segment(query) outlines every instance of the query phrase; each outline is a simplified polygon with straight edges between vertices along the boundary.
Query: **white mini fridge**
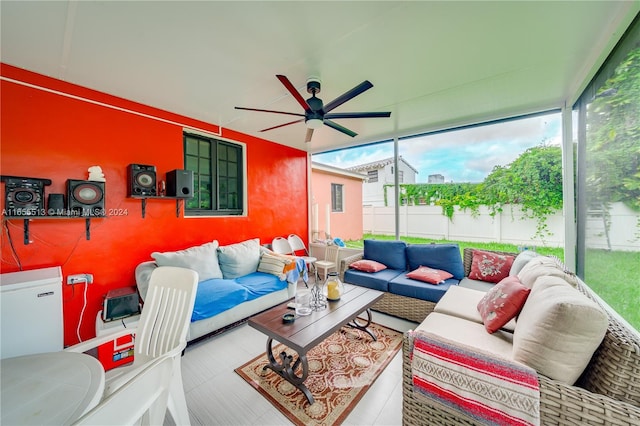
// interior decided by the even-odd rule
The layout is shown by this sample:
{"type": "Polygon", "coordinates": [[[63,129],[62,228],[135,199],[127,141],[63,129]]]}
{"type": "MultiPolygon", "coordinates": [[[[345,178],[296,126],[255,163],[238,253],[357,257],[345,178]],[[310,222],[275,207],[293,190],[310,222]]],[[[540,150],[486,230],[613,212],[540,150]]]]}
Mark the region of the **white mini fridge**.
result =
{"type": "Polygon", "coordinates": [[[62,277],[60,266],[0,274],[0,350],[2,359],[22,355],[58,351],[63,349],[62,277]]]}

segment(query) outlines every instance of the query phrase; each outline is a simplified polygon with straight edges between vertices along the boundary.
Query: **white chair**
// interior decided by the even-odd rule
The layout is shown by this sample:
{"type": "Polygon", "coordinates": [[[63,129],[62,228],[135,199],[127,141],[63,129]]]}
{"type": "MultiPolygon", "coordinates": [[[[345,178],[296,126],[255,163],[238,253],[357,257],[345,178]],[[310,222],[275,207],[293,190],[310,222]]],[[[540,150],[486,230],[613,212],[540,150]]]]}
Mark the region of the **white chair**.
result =
{"type": "Polygon", "coordinates": [[[290,234],[287,239],[291,248],[293,253],[297,256],[302,258],[305,262],[307,268],[313,267],[315,272],[315,263],[318,259],[316,257],[310,256],[310,254],[302,239],[298,235],[294,234],[290,234]],[[301,254],[297,253],[302,251],[304,255],[299,255],[301,254]]]}
{"type": "Polygon", "coordinates": [[[280,254],[293,255],[293,250],[289,242],[286,238],[282,237],[275,237],[272,241],[272,251],[276,253],[280,254]]]}
{"type": "Polygon", "coordinates": [[[169,393],[173,372],[173,355],[168,355],[153,359],[131,371],[131,378],[103,399],[94,407],[73,423],[75,425],[158,425],[163,424],[167,407],[169,393]]]}
{"type": "Polygon", "coordinates": [[[325,253],[324,260],[315,261],[314,265],[316,269],[316,282],[318,279],[318,273],[321,269],[323,273],[323,280],[326,279],[328,273],[330,269],[336,268],[337,272],[338,259],[339,255],[340,247],[336,245],[327,245],[325,249],[325,253]]]}
{"type": "Polygon", "coordinates": [[[118,330],[83,342],[65,349],[66,351],[83,352],[126,335],[135,334],[134,353],[133,364],[108,371],[106,375],[105,396],[107,396],[132,377],[130,372],[151,360],[171,353],[173,361],[173,372],[168,403],[168,409],[177,425],[190,424],[182,380],[180,357],[182,351],[186,346],[186,338],[194,305],[198,280],[198,275],[195,271],[184,268],[164,266],[155,268],[152,272],[145,301],[137,327],[118,330]]]}

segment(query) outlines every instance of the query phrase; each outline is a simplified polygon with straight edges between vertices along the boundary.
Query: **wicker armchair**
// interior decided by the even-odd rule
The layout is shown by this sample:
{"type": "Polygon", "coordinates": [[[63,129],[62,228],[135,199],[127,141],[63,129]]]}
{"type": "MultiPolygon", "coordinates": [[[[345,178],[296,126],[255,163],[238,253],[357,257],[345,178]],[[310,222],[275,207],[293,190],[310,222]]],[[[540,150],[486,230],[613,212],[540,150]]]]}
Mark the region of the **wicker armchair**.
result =
{"type": "MultiPolygon", "coordinates": [[[[604,308],[609,317],[609,326],[603,341],[575,386],[570,386],[548,378],[542,375],[538,375],[540,387],[540,416],[542,425],[640,425],[640,334],[622,321],[601,302],[583,282],[579,280],[578,289],[604,308]]],[[[404,337],[403,350],[403,425],[421,425],[430,424],[447,425],[476,424],[468,419],[463,419],[441,407],[430,404],[426,398],[418,396],[413,392],[410,357],[412,345],[410,336],[407,332],[404,337]]]]}

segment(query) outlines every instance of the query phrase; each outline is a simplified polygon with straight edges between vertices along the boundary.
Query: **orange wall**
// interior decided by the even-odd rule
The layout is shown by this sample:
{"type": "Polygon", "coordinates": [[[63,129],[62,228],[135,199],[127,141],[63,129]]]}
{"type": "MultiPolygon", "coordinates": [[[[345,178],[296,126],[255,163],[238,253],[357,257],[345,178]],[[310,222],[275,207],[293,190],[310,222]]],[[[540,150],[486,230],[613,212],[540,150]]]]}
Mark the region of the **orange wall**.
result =
{"type": "MultiPolygon", "coordinates": [[[[327,206],[331,206],[331,183],[343,184],[343,212],[330,212],[330,233],[332,238],[340,238],[344,241],[361,239],[363,234],[362,193],[362,179],[357,179],[331,173],[320,170],[312,169],[312,205],[317,203],[318,207],[318,222],[319,238],[324,240],[325,236],[327,210],[327,206]]],[[[314,210],[312,207],[312,215],[314,210]]],[[[311,226],[313,229],[313,221],[311,226]]]]}
{"type": "MultiPolygon", "coordinates": [[[[176,217],[175,200],[148,200],[145,219],[141,218],[141,201],[127,198],[126,166],[131,163],[155,165],[160,180],[168,170],[183,168],[182,126],[83,101],[10,81],[15,80],[218,133],[217,126],[128,101],[6,65],[0,64],[3,79],[0,83],[1,97],[0,174],[7,175],[47,178],[53,183],[45,188],[45,200],[48,193],[64,193],[67,179],[87,179],[89,166],[100,165],[106,177],[106,218],[91,220],[91,240],[85,240],[85,220],[46,219],[30,221],[32,244],[24,245],[22,221],[4,219],[1,242],[1,271],[8,272],[61,265],[65,281],[68,274],[89,273],[94,274],[94,283],[88,286],[87,305],[80,331],[82,340],[95,336],[95,318],[107,291],[114,288],[135,285],[134,270],[138,263],[150,259],[150,252],[181,249],[217,239],[222,245],[257,237],[265,244],[275,236],[293,233],[308,235],[307,212],[303,209],[289,209],[281,206],[307,206],[307,156],[305,152],[223,128],[222,137],[245,143],[247,160],[248,213],[246,217],[192,218],[176,217]]],[[[63,285],[65,345],[77,343],[76,330],[83,304],[83,285],[63,285]]],[[[4,210],[4,183],[0,191],[1,206],[4,210]]]]}

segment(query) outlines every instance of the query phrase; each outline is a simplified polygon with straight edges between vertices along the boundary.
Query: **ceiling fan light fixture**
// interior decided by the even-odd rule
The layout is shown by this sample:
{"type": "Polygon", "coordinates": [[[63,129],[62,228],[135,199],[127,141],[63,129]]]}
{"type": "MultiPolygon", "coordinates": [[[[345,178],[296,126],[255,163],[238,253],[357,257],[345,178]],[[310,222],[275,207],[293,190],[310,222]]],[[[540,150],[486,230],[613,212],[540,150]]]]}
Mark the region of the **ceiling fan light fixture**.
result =
{"type": "Polygon", "coordinates": [[[314,118],[306,120],[306,124],[307,128],[314,129],[320,128],[323,124],[323,120],[321,119],[314,118]]]}

